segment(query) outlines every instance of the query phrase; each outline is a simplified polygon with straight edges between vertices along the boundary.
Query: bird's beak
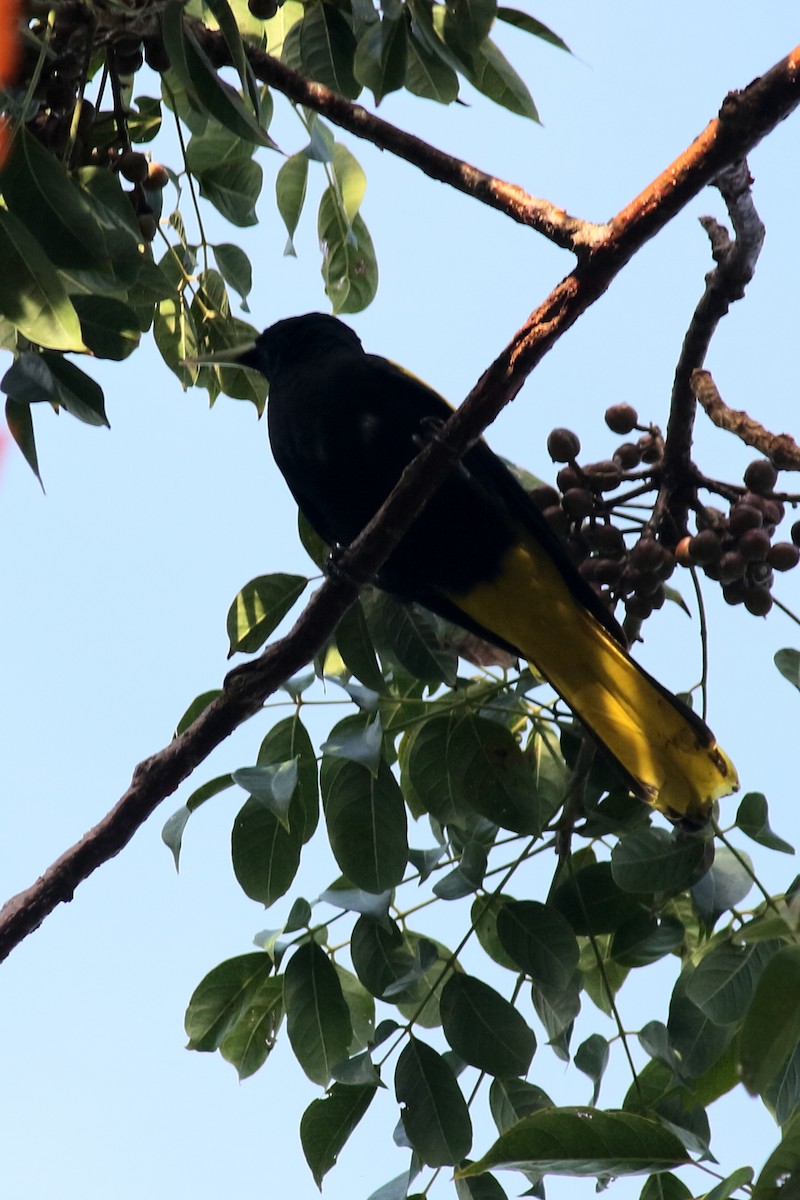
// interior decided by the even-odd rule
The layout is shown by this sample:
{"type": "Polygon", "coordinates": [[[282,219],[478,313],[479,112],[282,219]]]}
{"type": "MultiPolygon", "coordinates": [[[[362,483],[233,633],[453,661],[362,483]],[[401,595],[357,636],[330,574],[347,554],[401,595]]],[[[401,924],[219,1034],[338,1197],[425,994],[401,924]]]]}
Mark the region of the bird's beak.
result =
{"type": "Polygon", "coordinates": [[[241,361],[244,357],[255,349],[256,344],[254,340],[222,348],[216,351],[208,352],[180,360],[180,365],[187,366],[202,366],[207,365],[245,368],[249,365],[241,361]]]}

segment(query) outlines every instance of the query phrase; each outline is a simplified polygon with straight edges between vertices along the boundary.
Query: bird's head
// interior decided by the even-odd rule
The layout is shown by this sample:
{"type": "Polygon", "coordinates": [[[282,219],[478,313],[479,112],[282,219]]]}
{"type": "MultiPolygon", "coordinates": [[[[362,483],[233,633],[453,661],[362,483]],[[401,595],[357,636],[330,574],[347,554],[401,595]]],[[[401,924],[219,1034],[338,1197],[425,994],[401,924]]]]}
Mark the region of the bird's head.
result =
{"type": "Polygon", "coordinates": [[[310,313],[281,320],[266,329],[254,341],[232,346],[185,360],[190,365],[208,364],[246,367],[258,371],[270,381],[279,372],[305,363],[320,355],[342,349],[361,351],[361,342],[353,330],[335,317],[320,313],[310,313]]]}

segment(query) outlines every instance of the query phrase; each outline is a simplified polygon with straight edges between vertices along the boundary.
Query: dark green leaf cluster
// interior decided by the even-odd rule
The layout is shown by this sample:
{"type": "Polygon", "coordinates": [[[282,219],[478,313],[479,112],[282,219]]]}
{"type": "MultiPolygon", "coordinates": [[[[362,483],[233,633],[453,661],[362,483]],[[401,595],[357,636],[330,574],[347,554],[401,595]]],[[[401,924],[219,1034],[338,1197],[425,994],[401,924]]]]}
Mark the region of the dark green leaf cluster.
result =
{"type": "MultiPolygon", "coordinates": [[[[199,984],[186,1013],[191,1049],[220,1050],[244,1077],[264,1062],[283,1026],[301,1069],[326,1091],[303,1114],[300,1138],[315,1180],[320,1185],[371,1103],[379,1104],[412,1152],[408,1173],[391,1183],[392,1195],[406,1196],[419,1172],[454,1166],[459,1196],[505,1196],[491,1170],[518,1169],[541,1197],[546,1175],[648,1176],[642,1196],[656,1192],[681,1200],[688,1192],[671,1171],[711,1152],[708,1105],[743,1081],[789,1129],[800,1108],[800,963],[794,890],[744,909],[756,876],[745,852],[654,824],[652,813],[620,787],[608,765],[598,761],[588,779],[572,852],[546,877],[578,739],[531,673],[424,613],[367,588],[308,673],[286,684],[291,712],[266,733],[254,765],[207,783],[167,825],[165,837],[177,857],[190,811],[220,791],[239,784],[248,794],[231,834],[233,870],[246,893],[268,907],[289,892],[321,807],[329,843],[341,873],[313,902],[298,897],[281,927],[257,935],[260,950],[219,965],[199,984]],[[644,968],[670,957],[674,964],[673,992],[638,1032],[609,1039],[598,1031],[573,1044],[577,1014],[616,1016],[616,996],[644,968]],[[354,710],[334,725],[316,752],[302,719],[304,702],[317,676],[350,697],[354,710]],[[540,1043],[588,1078],[587,1107],[575,1107],[575,1096],[550,1097],[535,1082],[540,1043]],[[612,1107],[598,1108],[607,1065],[624,1038],[637,1061],[637,1079],[612,1107]],[[463,936],[456,948],[441,944],[420,910],[464,900],[463,936]],[[498,1137],[473,1163],[473,1111],[483,1084],[498,1137]],[[472,675],[460,673],[469,652],[483,668],[472,675]]],[[[237,597],[228,616],[232,649],[258,650],[304,588],[303,578],[277,574],[252,581],[237,597]]],[[[771,850],[792,854],[792,847],[770,829],[766,798],[753,792],[741,800],[735,823],[740,833],[771,850]]],[[[753,1175],[737,1172],[725,1197],[753,1175]]],[[[196,701],[184,721],[213,697],[196,701]]]]}
{"type": "MultiPolygon", "coordinates": [[[[246,313],[252,266],[239,245],[206,241],[198,195],[237,228],[255,225],[264,172],[254,152],[278,149],[269,132],[273,100],[254,75],[252,53],[266,50],[300,73],[353,100],[367,86],[378,101],[397,88],[448,104],[458,97],[460,76],[501,105],[536,120],[530,92],[489,37],[495,18],[565,49],[558,37],[524,12],[496,7],[495,0],[458,0],[448,5],[422,0],[399,0],[377,7],[363,0],[268,1],[220,0],[188,7],[178,0],[159,6],[96,7],[79,1],[55,6],[49,22],[23,17],[23,65],[15,85],[0,92],[0,111],[9,122],[11,148],[0,177],[0,348],[14,352],[16,362],[3,378],[9,428],[32,469],[39,475],[32,406],[43,402],[93,425],[107,424],[103,393],[87,372],[62,357],[68,352],[121,361],[151,332],[163,357],[185,386],[198,382],[213,400],[221,391],[264,408],[266,382],[238,368],[188,365],[185,360],[247,342],[256,331],[231,312],[229,289],[237,294],[246,313]],[[171,170],[153,158],[152,147],[165,117],[163,103],[175,114],[183,163],[171,170]],[[144,63],[161,77],[162,99],[135,93],[137,75],[144,63]],[[234,68],[237,87],[219,73],[222,65],[234,68]]],[[[360,208],[367,182],[358,162],[313,113],[299,112],[309,143],[287,158],[276,177],[277,208],[290,234],[285,253],[295,254],[294,238],[307,195],[309,162],[316,162],[326,178],[316,217],[325,291],[335,312],[358,312],[372,301],[379,281],[376,254],[360,208]]]]}

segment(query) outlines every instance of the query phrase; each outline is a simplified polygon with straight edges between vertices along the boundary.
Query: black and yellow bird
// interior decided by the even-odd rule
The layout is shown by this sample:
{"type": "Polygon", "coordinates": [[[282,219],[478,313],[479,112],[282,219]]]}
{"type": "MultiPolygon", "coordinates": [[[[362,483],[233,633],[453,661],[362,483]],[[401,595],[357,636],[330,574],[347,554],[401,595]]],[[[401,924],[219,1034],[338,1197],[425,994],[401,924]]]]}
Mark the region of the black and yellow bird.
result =
{"type": "MultiPolygon", "coordinates": [[[[703,721],[640,667],[628,654],[624,635],[605,604],[580,575],[534,503],[500,459],[481,441],[470,450],[430,500],[378,573],[376,585],[404,601],[413,601],[525,659],[552,684],[596,741],[616,761],[632,791],[672,819],[699,826],[707,819],[714,801],[738,788],[736,770],[703,721]]],[[[280,321],[263,332],[250,347],[238,348],[233,361],[262,373],[269,380],[268,429],[274,458],[302,512],[322,539],[331,545],[351,543],[374,515],[434,428],[454,411],[442,397],[390,361],[365,352],[355,332],[332,315],[310,314],[280,321]]]]}

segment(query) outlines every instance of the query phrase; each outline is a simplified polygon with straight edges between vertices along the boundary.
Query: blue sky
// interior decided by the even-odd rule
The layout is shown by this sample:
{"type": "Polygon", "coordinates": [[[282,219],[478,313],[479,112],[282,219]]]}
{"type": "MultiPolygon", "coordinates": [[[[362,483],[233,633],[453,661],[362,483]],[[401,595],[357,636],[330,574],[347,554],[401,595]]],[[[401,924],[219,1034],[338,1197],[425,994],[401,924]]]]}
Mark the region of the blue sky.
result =
{"type": "MultiPolygon", "coordinates": [[[[126,788],[134,763],[165,744],[190,698],[219,682],[226,669],[225,613],[238,587],[258,573],[309,569],[295,535],[295,509],[268,453],[265,430],[249,405],[221,398],[210,412],[200,391],[184,393],[150,345],[122,366],[95,364],[107,396],[111,430],[93,430],[47,412],[36,426],[46,497],[17,454],[8,453],[2,480],[0,651],[5,676],[0,763],[0,879],[4,898],[24,887],[103,814],[126,788]]],[[[189,822],[179,877],[159,837],[163,822],[201,780],[250,762],[266,725],[243,728],[148,822],[122,854],[100,870],[2,965],[0,1194],[5,1197],[114,1198],[316,1193],[297,1139],[300,1114],[316,1093],[282,1045],[261,1073],[243,1084],[219,1057],[184,1051],[183,1010],[198,980],[219,960],[248,951],[257,930],[278,925],[289,902],[266,914],[240,892],[229,867],[229,830],[238,802],[229,792],[189,822]]],[[[470,108],[445,109],[392,95],[380,109],[383,117],[590,220],[612,216],[700,132],[729,88],[743,86],[791,49],[798,29],[789,5],[772,5],[757,16],[738,0],[725,6],[531,5],[575,50],[573,59],[510,30],[499,40],[533,91],[545,125],[537,127],[470,95],[470,108]]],[[[570,258],[502,217],[346,136],[370,180],[363,212],[378,250],[382,284],[373,307],[352,321],[369,349],[388,354],[458,403],[526,316],[570,267],[570,258]]],[[[606,405],[624,400],[663,423],[679,344],[711,261],[697,215],[724,212],[717,193],[706,192],[643,252],[544,362],[488,435],[495,449],[545,477],[552,472],[543,444],[549,428],[562,423],[578,429],[588,458],[606,457],[617,442],[601,422],[606,405]]],[[[708,362],[725,399],[778,431],[796,429],[796,166],[799,137],[796,116],[751,156],[756,203],[769,231],[757,278],[716,336],[708,362]]],[[[800,645],[800,631],[777,612],[766,622],[724,607],[711,591],[711,724],[739,767],[745,789],[766,792],[777,831],[793,838],[796,696],[771,665],[776,648],[800,645]]],[[[256,324],[327,306],[319,277],[313,205],[297,231],[298,260],[286,259],[270,186],[281,159],[266,154],[260,227],[242,236],[259,280],[250,302],[256,324]]],[[[364,1197],[405,1165],[387,1139],[395,1118],[388,1097],[368,1118],[323,1189],[329,1200],[364,1197]]],[[[699,675],[698,623],[669,605],[648,626],[640,658],[672,688],[687,688],[699,675]]],[[[758,1104],[739,1095],[724,1111],[723,1167],[762,1162],[778,1135],[758,1104]]],[[[709,474],[735,479],[753,455],[698,421],[698,458],[709,474]]],[[[587,1083],[541,1048],[531,1076],[564,1104],[589,1099],[587,1083]]],[[[622,999],[629,1027],[664,1015],[668,973],[655,971],[637,1001],[622,999]]],[[[322,845],[305,864],[292,894],[315,896],[337,873],[322,845]]],[[[303,145],[300,126],[278,97],[274,136],[287,151],[303,145]]],[[[753,854],[777,891],[796,873],[791,860],[753,854]]],[[[780,599],[799,610],[800,574],[780,580],[780,599]]],[[[493,1131],[484,1123],[476,1135],[476,1151],[487,1147],[493,1131]]],[[[220,224],[211,239],[239,240],[220,224]]],[[[590,1195],[589,1182],[568,1188],[590,1195]]]]}

